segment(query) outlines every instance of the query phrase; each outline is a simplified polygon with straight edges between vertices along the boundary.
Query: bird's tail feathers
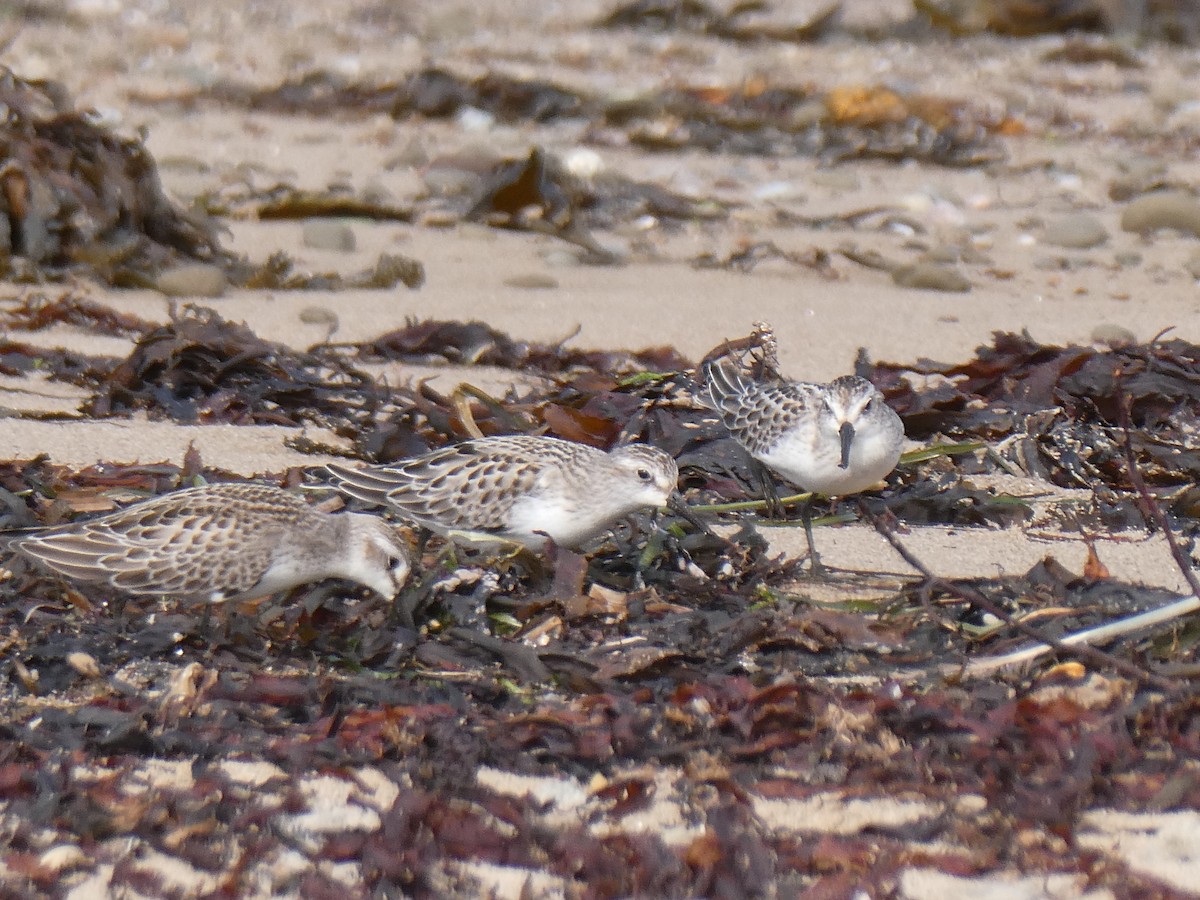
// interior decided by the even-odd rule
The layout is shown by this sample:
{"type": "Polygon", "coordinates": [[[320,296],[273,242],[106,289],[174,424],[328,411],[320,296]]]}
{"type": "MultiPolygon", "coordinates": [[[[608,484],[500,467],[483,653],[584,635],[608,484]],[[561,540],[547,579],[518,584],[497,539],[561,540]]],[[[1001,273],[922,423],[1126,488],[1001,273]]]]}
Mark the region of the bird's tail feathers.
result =
{"type": "Polygon", "coordinates": [[[388,493],[400,484],[398,480],[377,469],[354,468],[336,463],[329,463],[325,467],[333,487],[344,494],[369,504],[386,506],[388,493]]]}

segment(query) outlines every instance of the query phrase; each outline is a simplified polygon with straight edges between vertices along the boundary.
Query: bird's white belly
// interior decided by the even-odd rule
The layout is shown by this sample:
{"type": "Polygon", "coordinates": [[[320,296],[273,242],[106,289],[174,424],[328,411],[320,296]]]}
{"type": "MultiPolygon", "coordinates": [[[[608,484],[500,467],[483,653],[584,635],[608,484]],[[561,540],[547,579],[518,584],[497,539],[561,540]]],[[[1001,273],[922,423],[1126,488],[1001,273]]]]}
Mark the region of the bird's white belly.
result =
{"type": "Polygon", "coordinates": [[[840,468],[840,443],[832,436],[826,440],[813,440],[811,436],[794,434],[780,443],[770,452],[760,456],[760,461],[789,481],[806,490],[832,496],[852,494],[864,490],[880,481],[894,469],[900,454],[899,442],[891,442],[883,431],[874,430],[855,434],[847,468],[840,468]]]}
{"type": "Polygon", "coordinates": [[[540,549],[548,538],[558,545],[569,548],[577,547],[602,532],[609,523],[605,520],[604,511],[597,508],[581,510],[571,505],[536,497],[529,497],[515,503],[509,515],[508,528],[511,536],[532,548],[540,549]]]}

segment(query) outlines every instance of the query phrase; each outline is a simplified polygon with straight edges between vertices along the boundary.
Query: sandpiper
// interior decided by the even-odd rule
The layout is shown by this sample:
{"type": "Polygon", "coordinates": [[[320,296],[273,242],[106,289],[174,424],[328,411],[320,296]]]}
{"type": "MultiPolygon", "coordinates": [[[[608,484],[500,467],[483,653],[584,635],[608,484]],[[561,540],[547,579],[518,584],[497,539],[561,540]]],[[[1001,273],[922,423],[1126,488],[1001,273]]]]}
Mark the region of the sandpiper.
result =
{"type": "Polygon", "coordinates": [[[396,596],[410,574],[410,550],[385,520],[366,514],[332,514],[319,511],[294,494],[277,487],[251,483],[223,483],[190,488],[153,498],[95,518],[70,524],[0,534],[1,543],[64,577],[82,583],[100,584],[132,596],[173,596],[189,601],[215,603],[263,596],[326,578],[342,578],[362,585],[390,599],[396,596]]]}
{"type": "Polygon", "coordinates": [[[604,533],[615,521],[641,509],[680,505],[677,499],[678,468],[674,460],[662,451],[644,444],[627,444],[606,452],[587,445],[544,436],[517,435],[471,439],[390,465],[358,468],[337,464],[325,466],[334,485],[340,492],[372,504],[390,507],[402,517],[442,535],[497,539],[540,549],[548,539],[565,548],[577,548],[604,533]]]}
{"type": "MultiPolygon", "coordinates": [[[[843,376],[827,384],[782,381],[764,382],[748,378],[721,362],[709,362],[703,367],[709,401],[733,437],[757,461],[808,492],[841,497],[862,491],[881,481],[897,465],[904,439],[903,421],[869,380],[856,376],[843,376]]],[[[819,570],[819,560],[811,541],[811,501],[805,508],[805,524],[813,570],[819,570]]]]}

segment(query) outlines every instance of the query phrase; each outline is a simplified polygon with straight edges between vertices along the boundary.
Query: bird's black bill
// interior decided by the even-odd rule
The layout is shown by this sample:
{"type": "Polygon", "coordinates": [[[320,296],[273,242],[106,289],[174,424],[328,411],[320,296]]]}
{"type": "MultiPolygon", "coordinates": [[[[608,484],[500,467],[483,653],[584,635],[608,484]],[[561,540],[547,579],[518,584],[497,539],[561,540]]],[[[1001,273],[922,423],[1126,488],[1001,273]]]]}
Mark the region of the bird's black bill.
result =
{"type": "Polygon", "coordinates": [[[839,468],[844,469],[848,468],[850,457],[852,443],[855,433],[853,425],[848,422],[843,422],[840,427],[839,431],[840,443],[840,457],[839,468]]]}
{"type": "Polygon", "coordinates": [[[674,513],[682,518],[699,531],[709,535],[713,534],[707,524],[700,519],[688,508],[681,495],[676,493],[671,495],[667,501],[667,508],[674,513]]]}

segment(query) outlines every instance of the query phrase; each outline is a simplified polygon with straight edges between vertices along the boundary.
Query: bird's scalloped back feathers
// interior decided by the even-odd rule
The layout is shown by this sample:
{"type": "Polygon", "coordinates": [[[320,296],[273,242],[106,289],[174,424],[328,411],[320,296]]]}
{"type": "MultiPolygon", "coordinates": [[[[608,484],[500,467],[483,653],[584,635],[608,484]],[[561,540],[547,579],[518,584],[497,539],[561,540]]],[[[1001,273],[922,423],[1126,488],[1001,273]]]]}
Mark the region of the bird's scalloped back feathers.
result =
{"type": "Polygon", "coordinates": [[[505,531],[513,504],[521,497],[537,490],[547,469],[598,462],[605,454],[589,446],[542,436],[517,435],[470,439],[417,457],[392,464],[356,470],[335,464],[326,466],[338,490],[366,502],[390,505],[400,516],[433,530],[505,531]]]}
{"type": "Polygon", "coordinates": [[[771,449],[783,434],[793,428],[797,420],[802,418],[813,399],[802,384],[794,383],[764,384],[750,380],[720,363],[710,363],[705,368],[709,396],[713,407],[730,433],[754,455],[759,455],[771,449]]]}
{"type": "Polygon", "coordinates": [[[270,564],[280,532],[320,515],[299,498],[268,485],[224,484],[181,490],[84,522],[41,530],[12,540],[11,546],[63,575],[82,582],[105,583],[130,594],[206,594],[214,580],[221,582],[224,593],[231,596],[253,588],[270,564]],[[222,566],[219,579],[214,579],[214,567],[222,566]]]}
{"type": "Polygon", "coordinates": [[[461,442],[398,467],[405,477],[387,495],[389,503],[403,515],[427,527],[450,528],[479,531],[502,531],[507,527],[509,514],[516,499],[535,490],[547,464],[567,459],[570,454],[556,442],[511,438],[461,442]]]}

